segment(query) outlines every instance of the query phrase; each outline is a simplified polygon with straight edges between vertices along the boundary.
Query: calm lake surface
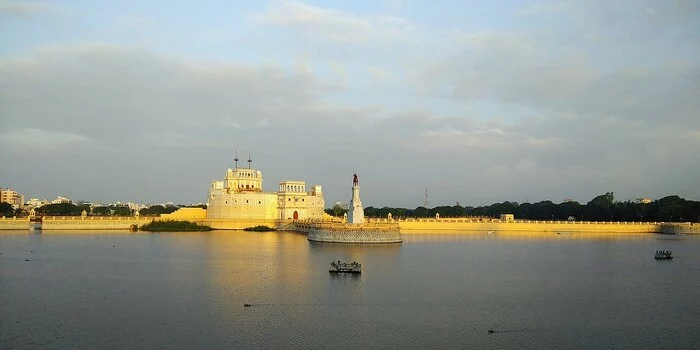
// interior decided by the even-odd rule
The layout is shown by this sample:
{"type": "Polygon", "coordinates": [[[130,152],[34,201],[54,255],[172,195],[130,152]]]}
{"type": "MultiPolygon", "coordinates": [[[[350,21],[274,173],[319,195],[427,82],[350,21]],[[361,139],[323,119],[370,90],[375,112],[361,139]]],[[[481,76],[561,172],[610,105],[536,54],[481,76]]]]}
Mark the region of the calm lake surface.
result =
{"type": "Polygon", "coordinates": [[[482,348],[689,349],[700,347],[700,237],[655,235],[604,237],[581,234],[463,234],[405,235],[403,245],[345,245],[309,243],[304,235],[288,232],[261,233],[216,231],[207,233],[0,233],[0,349],[142,349],[351,348],[482,348]],[[358,261],[364,266],[362,275],[332,276],[327,271],[332,260],[358,261]],[[674,251],[673,261],[655,261],[652,254],[660,249],[674,251]]]}

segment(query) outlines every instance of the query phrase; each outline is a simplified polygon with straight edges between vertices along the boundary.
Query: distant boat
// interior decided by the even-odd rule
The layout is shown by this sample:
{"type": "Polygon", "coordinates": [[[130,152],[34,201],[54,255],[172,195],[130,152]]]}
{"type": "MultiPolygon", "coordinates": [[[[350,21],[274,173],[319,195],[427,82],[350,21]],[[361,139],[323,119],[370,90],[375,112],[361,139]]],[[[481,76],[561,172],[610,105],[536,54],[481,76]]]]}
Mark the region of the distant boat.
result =
{"type": "Polygon", "coordinates": [[[490,235],[494,234],[496,232],[494,231],[488,231],[487,234],[490,235]]]}
{"type": "Polygon", "coordinates": [[[333,261],[335,262],[331,262],[331,269],[329,269],[329,273],[350,273],[357,274],[361,273],[361,264],[356,262],[346,263],[338,261],[333,261]]]}
{"type": "Polygon", "coordinates": [[[671,251],[657,250],[655,254],[654,258],[658,260],[664,260],[673,259],[672,253],[671,251]]]}

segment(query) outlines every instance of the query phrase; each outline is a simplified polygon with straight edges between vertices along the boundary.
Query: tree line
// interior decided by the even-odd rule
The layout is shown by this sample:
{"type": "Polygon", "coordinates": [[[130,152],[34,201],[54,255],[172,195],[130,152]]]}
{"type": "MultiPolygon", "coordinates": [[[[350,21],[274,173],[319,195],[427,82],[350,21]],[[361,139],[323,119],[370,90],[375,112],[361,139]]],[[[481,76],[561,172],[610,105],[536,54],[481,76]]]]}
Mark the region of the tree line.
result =
{"type": "MultiPolygon", "coordinates": [[[[619,221],[679,221],[700,222],[700,201],[687,200],[676,195],[667,196],[649,203],[644,203],[629,201],[615,201],[612,191],[594,198],[585,205],[575,201],[567,201],[557,204],[549,200],[532,203],[520,203],[507,201],[486,206],[441,206],[430,208],[420,206],[414,209],[385,207],[377,208],[371,206],[364,209],[364,216],[372,218],[386,218],[390,212],[394,218],[428,218],[437,216],[443,217],[488,217],[497,218],[502,214],[514,214],[516,219],[535,220],[619,221]]],[[[88,215],[101,216],[127,216],[135,214],[129,207],[116,205],[93,207],[91,211],[90,205],[77,205],[72,203],[47,204],[36,209],[37,215],[58,216],[80,216],[84,210],[88,215]]],[[[138,211],[141,216],[154,216],[171,213],[185,205],[173,206],[153,205],[138,211]]],[[[9,203],[0,203],[0,217],[27,216],[26,210],[14,210],[9,203]]],[[[330,215],[341,218],[348,210],[340,205],[324,210],[330,215]]],[[[195,207],[207,208],[203,204],[195,207]]]]}
{"type": "MultiPolygon", "coordinates": [[[[638,221],[667,222],[672,221],[683,222],[687,221],[700,222],[700,201],[687,200],[676,195],[669,196],[647,203],[628,201],[615,201],[613,192],[608,192],[595,198],[585,204],[574,201],[567,201],[557,204],[547,200],[534,203],[520,203],[507,201],[486,206],[471,207],[453,206],[441,206],[430,208],[420,206],[414,209],[385,207],[381,208],[369,207],[364,209],[364,216],[374,218],[386,218],[390,212],[393,218],[424,218],[435,217],[437,213],[441,217],[485,217],[498,218],[502,214],[514,214],[516,219],[535,220],[554,220],[601,221],[638,221]]],[[[325,210],[331,215],[341,216],[345,213],[341,208],[334,208],[325,210]]]]}
{"type": "MultiPolygon", "coordinates": [[[[80,216],[84,210],[88,216],[130,216],[135,214],[135,210],[130,209],[127,205],[118,205],[98,206],[92,207],[88,204],[83,204],[79,205],[72,203],[57,203],[44,205],[35,209],[36,215],[49,216],[80,216]]],[[[155,216],[172,213],[182,207],[191,207],[182,205],[174,206],[153,205],[139,210],[139,215],[144,216],[155,216]]],[[[29,214],[26,210],[20,211],[15,211],[8,205],[12,211],[7,211],[8,216],[25,216],[29,214]]],[[[0,215],[5,214],[5,210],[4,206],[0,205],[0,215]]],[[[190,206],[192,207],[202,207],[206,209],[205,205],[190,206]]]]}

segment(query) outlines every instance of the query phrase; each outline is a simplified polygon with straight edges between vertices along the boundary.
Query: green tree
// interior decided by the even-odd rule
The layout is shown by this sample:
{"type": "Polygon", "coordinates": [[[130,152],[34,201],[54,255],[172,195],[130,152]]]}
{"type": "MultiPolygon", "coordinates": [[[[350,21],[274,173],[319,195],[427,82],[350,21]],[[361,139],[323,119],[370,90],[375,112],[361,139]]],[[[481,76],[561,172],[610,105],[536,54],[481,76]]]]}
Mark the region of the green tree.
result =
{"type": "Polygon", "coordinates": [[[36,209],[36,212],[41,215],[56,216],[80,216],[82,211],[79,207],[72,203],[58,203],[56,204],[48,204],[40,207],[36,209]]]}
{"type": "Polygon", "coordinates": [[[342,217],[348,210],[344,208],[341,204],[335,204],[332,208],[332,215],[338,217],[342,217]]]}
{"type": "Polygon", "coordinates": [[[587,220],[598,221],[610,221],[614,219],[613,210],[613,205],[614,197],[613,192],[608,192],[603,195],[599,195],[587,203],[584,211],[586,216],[587,220]]]}
{"type": "Polygon", "coordinates": [[[127,206],[110,206],[110,209],[114,216],[130,216],[131,214],[131,209],[127,206]]]}
{"type": "Polygon", "coordinates": [[[107,216],[111,215],[111,211],[109,207],[105,206],[97,206],[99,207],[94,207],[92,211],[92,214],[98,216],[107,216]]]}
{"type": "Polygon", "coordinates": [[[13,208],[11,204],[4,202],[0,202],[0,216],[9,217],[15,216],[15,211],[13,208]]]}
{"type": "Polygon", "coordinates": [[[165,207],[161,205],[154,205],[147,208],[144,208],[139,211],[139,214],[145,216],[157,216],[163,214],[168,214],[173,212],[177,210],[178,208],[174,206],[169,206],[165,207]]]}
{"type": "Polygon", "coordinates": [[[429,211],[426,207],[420,206],[416,208],[413,213],[414,216],[420,218],[425,218],[430,216],[430,212],[429,211]]]}

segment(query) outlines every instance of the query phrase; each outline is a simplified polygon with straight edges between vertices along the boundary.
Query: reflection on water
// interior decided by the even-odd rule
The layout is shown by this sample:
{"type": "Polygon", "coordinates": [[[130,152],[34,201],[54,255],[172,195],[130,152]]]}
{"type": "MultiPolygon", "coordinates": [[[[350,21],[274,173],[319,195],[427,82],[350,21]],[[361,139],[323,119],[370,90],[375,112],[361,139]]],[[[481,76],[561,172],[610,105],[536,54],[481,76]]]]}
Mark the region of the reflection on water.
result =
{"type": "Polygon", "coordinates": [[[404,234],[405,244],[353,245],[308,242],[305,236],[289,232],[214,232],[202,233],[118,233],[0,234],[0,348],[303,348],[656,348],[660,344],[672,344],[672,348],[693,348],[700,340],[694,329],[700,319],[700,304],[696,295],[700,287],[700,238],[692,236],[631,235],[612,236],[583,234],[530,233],[404,234]],[[363,274],[329,274],[330,261],[357,261],[363,264],[363,274]],[[653,260],[655,250],[672,250],[677,259],[661,262],[653,260]]]}

